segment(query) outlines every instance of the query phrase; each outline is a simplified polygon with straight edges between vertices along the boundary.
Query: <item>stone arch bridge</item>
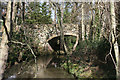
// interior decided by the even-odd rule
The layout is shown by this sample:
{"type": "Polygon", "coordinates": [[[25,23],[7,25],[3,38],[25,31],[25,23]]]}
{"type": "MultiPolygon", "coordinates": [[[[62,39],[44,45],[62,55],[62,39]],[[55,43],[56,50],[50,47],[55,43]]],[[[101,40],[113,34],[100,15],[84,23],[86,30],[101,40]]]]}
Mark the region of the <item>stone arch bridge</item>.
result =
{"type": "MultiPolygon", "coordinates": [[[[49,43],[50,39],[51,41],[52,39],[60,36],[60,32],[58,24],[54,25],[55,24],[40,24],[42,25],[37,26],[39,25],[35,25],[33,31],[34,29],[34,36],[38,36],[35,38],[35,41],[38,41],[40,46],[46,48],[51,47],[49,43]]],[[[76,43],[74,45],[75,48],[78,42],[78,37],[79,39],[78,34],[79,36],[78,24],[63,24],[63,29],[65,37],[66,35],[69,36],[75,36],[76,38],[76,43]]]]}

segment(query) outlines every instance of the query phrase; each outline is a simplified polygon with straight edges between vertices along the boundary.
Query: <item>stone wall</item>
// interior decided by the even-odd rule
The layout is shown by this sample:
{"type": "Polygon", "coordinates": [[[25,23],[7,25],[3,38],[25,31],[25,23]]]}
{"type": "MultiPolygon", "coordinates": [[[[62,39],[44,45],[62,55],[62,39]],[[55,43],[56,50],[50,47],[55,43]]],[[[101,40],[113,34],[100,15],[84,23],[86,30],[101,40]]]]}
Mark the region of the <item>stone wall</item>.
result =
{"type": "MultiPolygon", "coordinates": [[[[58,25],[58,23],[56,26],[52,24],[41,24],[43,25],[39,25],[33,26],[36,28],[33,29],[35,38],[35,41],[39,43],[39,45],[45,47],[43,46],[48,45],[48,41],[53,38],[59,36],[60,36],[60,31],[58,25]]],[[[76,24],[64,24],[64,29],[63,27],[64,33],[64,35],[67,35],[78,36],[78,25],[76,24]]]]}

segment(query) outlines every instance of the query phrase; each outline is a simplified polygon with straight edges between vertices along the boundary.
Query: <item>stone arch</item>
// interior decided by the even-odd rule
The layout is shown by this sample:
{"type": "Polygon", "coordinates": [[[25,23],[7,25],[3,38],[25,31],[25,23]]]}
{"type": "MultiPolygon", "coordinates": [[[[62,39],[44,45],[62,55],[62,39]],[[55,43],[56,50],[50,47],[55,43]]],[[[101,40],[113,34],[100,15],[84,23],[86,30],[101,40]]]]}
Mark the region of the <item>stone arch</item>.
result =
{"type": "MultiPolygon", "coordinates": [[[[64,36],[75,36],[76,37],[76,41],[73,47],[73,50],[71,51],[75,51],[75,50],[79,41],[79,37],[78,34],[70,33],[64,33],[64,36]]],[[[48,44],[48,42],[49,40],[53,40],[52,39],[60,36],[60,34],[56,35],[53,35],[46,40],[48,44]]]]}

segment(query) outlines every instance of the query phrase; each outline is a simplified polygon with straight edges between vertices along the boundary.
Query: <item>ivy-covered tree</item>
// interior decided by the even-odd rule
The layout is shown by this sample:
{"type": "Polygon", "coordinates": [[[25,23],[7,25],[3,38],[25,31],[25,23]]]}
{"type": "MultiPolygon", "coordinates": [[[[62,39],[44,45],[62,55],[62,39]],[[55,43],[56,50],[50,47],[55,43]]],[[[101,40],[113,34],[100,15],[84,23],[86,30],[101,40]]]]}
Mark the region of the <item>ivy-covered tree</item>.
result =
{"type": "Polygon", "coordinates": [[[71,4],[67,2],[63,5],[65,5],[64,11],[63,22],[64,23],[70,23],[71,21],[70,17],[72,16],[70,16],[71,12],[70,10],[71,4]]]}

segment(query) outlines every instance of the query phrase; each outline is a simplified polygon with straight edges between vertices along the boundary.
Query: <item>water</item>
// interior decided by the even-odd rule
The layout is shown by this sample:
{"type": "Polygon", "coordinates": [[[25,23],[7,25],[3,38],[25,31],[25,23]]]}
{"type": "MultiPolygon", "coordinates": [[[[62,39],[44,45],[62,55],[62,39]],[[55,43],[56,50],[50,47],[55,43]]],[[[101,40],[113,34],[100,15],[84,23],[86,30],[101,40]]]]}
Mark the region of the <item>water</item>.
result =
{"type": "Polygon", "coordinates": [[[34,60],[30,60],[32,61],[26,63],[26,62],[21,63],[13,66],[9,69],[6,70],[4,76],[5,79],[6,77],[6,80],[11,80],[13,78],[74,78],[73,76],[69,74],[64,70],[58,67],[57,66],[54,62],[52,62],[51,63],[51,64],[50,63],[51,60],[52,61],[53,58],[54,57],[50,55],[48,56],[41,56],[37,59],[38,71],[36,71],[37,67],[36,69],[36,63],[35,65],[34,60]],[[53,64],[54,66],[47,67],[47,66],[53,64]]]}

